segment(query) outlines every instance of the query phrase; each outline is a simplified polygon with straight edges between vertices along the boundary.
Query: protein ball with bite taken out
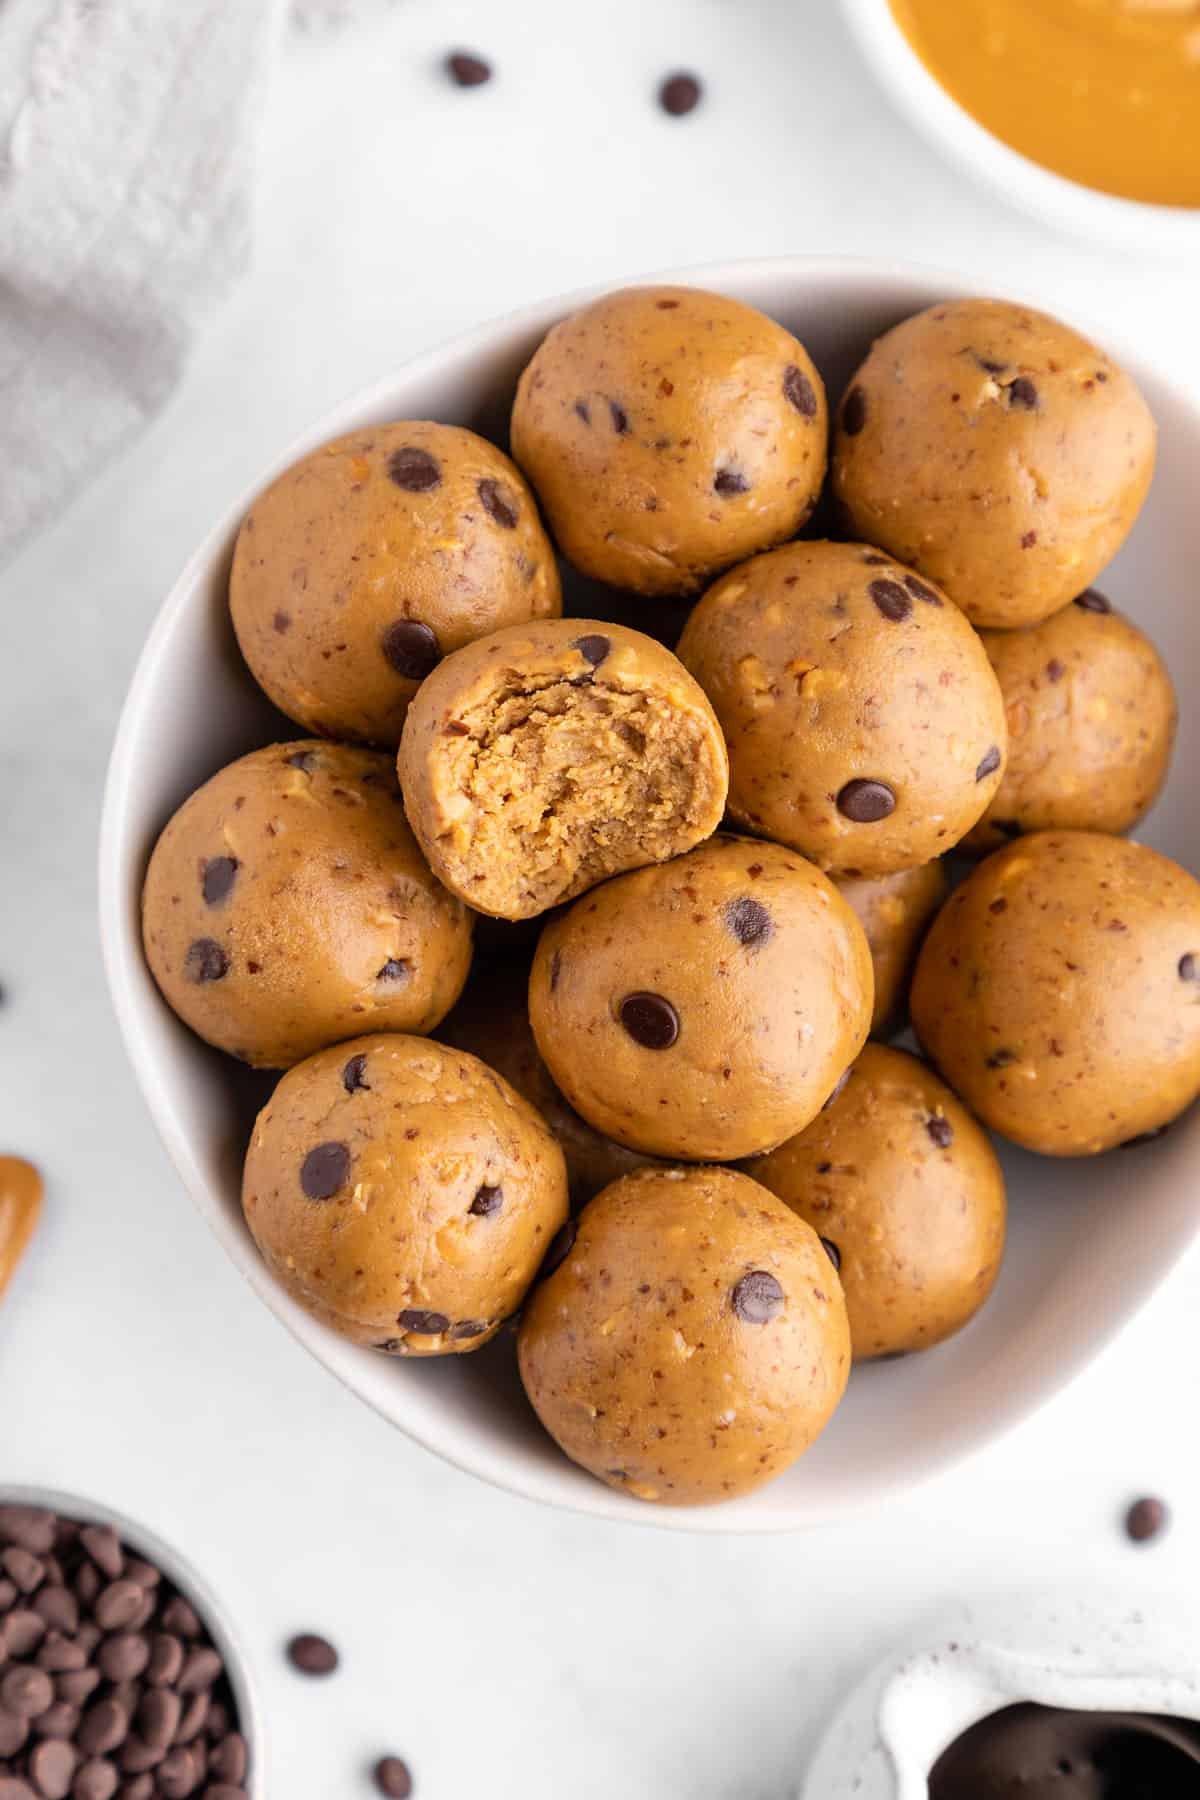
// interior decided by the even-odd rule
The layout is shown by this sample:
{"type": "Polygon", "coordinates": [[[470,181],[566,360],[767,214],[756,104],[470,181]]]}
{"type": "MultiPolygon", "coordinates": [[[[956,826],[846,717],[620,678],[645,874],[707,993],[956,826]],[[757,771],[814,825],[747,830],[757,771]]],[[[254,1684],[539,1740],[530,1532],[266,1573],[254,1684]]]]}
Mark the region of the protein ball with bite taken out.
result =
{"type": "Polygon", "coordinates": [[[1022,838],[989,856],[953,894],[934,923],[920,953],[911,993],[912,1020],[920,1042],[951,1086],[987,1126],[1031,1150],[1058,1156],[1087,1156],[1159,1132],[1200,1093],[1200,884],[1177,864],[1145,846],[1102,834],[1050,830],[1022,838]]]}
{"type": "Polygon", "coordinates": [[[678,855],[709,835],[722,819],[729,769],[722,734],[704,693],[671,652],[638,631],[571,618],[504,630],[449,657],[425,683],[407,719],[397,764],[411,825],[432,867],[445,885],[479,911],[512,920],[535,916],[617,873],[678,855]]]}
{"type": "Polygon", "coordinates": [[[1136,385],[1110,357],[1064,323],[1024,306],[992,298],[938,303],[881,335],[850,382],[839,411],[832,460],[833,487],[858,537],[887,551],[942,587],[976,625],[1008,628],[1038,623],[1090,585],[1122,545],[1148,492],[1155,461],[1155,423],[1136,385]]]}
{"type": "Polygon", "coordinates": [[[245,1163],[242,1206],[253,1238],[271,1271],[298,1305],[349,1340],[393,1355],[432,1356],[473,1351],[489,1340],[519,1305],[568,1209],[564,1155],[539,1114],[502,1078],[470,1054],[425,1039],[380,1033],[323,1051],[285,1074],[256,1123],[245,1163]]]}
{"type": "Polygon", "coordinates": [[[974,629],[934,586],[890,558],[860,545],[801,542],[753,559],[725,576],[706,593],[686,625],[677,653],[711,700],[727,741],[730,763],[729,813],[740,824],[803,853],[830,874],[849,877],[883,875],[925,864],[957,843],[982,815],[1001,780],[1007,736],[1000,688],[974,629]]]}
{"type": "Polygon", "coordinates": [[[396,746],[406,711],[422,680],[444,655],[500,627],[561,612],[558,569],[530,490],[514,464],[492,444],[462,427],[426,422],[401,422],[364,428],[317,449],[283,472],[258,499],[238,535],[230,582],[230,608],[242,653],[258,683],[284,713],[318,735],[396,746]]]}
{"type": "Polygon", "coordinates": [[[165,998],[180,1017],[205,1040],[257,1067],[286,1067],[330,1043],[376,1028],[420,1033],[433,1029],[459,995],[472,957],[468,911],[431,875],[406,821],[394,768],[388,756],[352,747],[303,740],[258,750],[223,769],[187,800],[166,826],[152,854],[143,891],[143,934],[148,964],[165,998]]]}
{"type": "Polygon", "coordinates": [[[956,1333],[977,1313],[996,1283],[1004,1247],[1006,1210],[1004,1177],[987,1135],[931,1068],[904,1052],[869,1043],[856,1062],[844,1087],[803,1132],[747,1166],[746,1172],[776,1194],[820,1235],[841,1276],[856,1361],[924,1350],[956,1333]]]}
{"type": "Polygon", "coordinates": [[[874,974],[873,1036],[886,1036],[901,1026],[906,1010],[910,979],[923,936],[945,899],[949,887],[942,863],[936,860],[922,866],[877,878],[839,878],[835,884],[862,924],[870,947],[874,974]]]}
{"type": "Polygon", "coordinates": [[[512,452],[535,486],[561,550],[583,573],[618,588],[650,596],[696,593],[717,571],[794,535],[812,512],[826,472],[828,422],[824,386],[804,346],[783,327],[744,304],[693,287],[625,288],[591,303],[552,328],[520,378],[512,418],[512,452]]]}
{"type": "Polygon", "coordinates": [[[1014,631],[985,631],[981,637],[1002,689],[1009,728],[1009,756],[1003,779],[987,811],[965,840],[965,849],[985,852],[1024,832],[1056,828],[1122,833],[1134,827],[1150,808],[1165,781],[1174,743],[1178,709],[1170,672],[1148,637],[1093,590],[1039,624],[1014,631]]]}
{"type": "Polygon", "coordinates": [[[533,1291],[523,1312],[517,1345],[524,1388],[543,1425],[570,1458],[607,1484],[644,1501],[688,1506],[723,1501],[753,1490],[788,1468],[818,1437],[842,1398],[850,1366],[849,1329],[839,1279],[815,1232],[765,1189],[732,1169],[703,1168],[637,1171],[605,1189],[585,1210],[564,1260],[533,1291]]]}
{"type": "Polygon", "coordinates": [[[867,1038],[874,990],[869,950],[860,923],[831,882],[803,858],[777,845],[721,834],[685,857],[608,882],[545,928],[534,960],[528,998],[538,1049],[567,1100],[598,1132],[653,1156],[726,1161],[768,1149],[804,1127],[827,1099],[867,1038]]]}

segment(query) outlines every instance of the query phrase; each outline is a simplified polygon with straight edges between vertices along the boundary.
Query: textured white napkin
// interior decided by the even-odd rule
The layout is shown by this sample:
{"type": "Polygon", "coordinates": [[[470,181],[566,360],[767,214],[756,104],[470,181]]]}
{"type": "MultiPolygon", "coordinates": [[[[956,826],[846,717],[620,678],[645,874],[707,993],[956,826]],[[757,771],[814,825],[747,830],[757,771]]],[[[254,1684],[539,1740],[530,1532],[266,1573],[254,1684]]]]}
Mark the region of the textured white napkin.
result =
{"type": "Polygon", "coordinates": [[[176,381],[197,325],[227,291],[248,257],[253,151],[266,74],[275,50],[283,0],[3,0],[0,4],[0,561],[42,520],[67,502],[90,474],[161,406],[176,381]]]}

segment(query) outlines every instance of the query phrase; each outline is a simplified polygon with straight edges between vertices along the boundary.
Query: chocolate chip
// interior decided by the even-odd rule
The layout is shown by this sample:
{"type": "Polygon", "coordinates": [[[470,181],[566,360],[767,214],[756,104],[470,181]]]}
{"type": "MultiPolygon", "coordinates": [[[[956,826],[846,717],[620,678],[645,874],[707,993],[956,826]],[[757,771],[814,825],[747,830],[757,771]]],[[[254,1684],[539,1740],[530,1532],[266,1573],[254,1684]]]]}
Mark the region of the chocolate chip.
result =
{"type": "Polygon", "coordinates": [[[244,1781],[248,1764],[248,1754],[245,1740],[239,1732],[231,1732],[222,1737],[213,1752],[209,1764],[209,1774],[219,1780],[237,1785],[244,1781]]]}
{"type": "Polygon", "coordinates": [[[784,1290],[775,1276],[766,1270],[754,1270],[741,1277],[732,1289],[731,1300],[734,1312],[745,1322],[755,1324],[765,1323],[777,1316],[784,1306],[785,1299],[784,1290]]]}
{"type": "Polygon", "coordinates": [[[123,1631],[132,1624],[140,1609],[144,1597],[142,1588],[132,1582],[121,1578],[106,1586],[98,1596],[93,1610],[96,1624],[105,1632],[123,1631]]]}
{"type": "Polygon", "coordinates": [[[182,1716],[183,1704],[179,1693],[168,1687],[156,1687],[149,1690],[140,1700],[133,1719],[134,1728],[141,1739],[148,1744],[165,1750],[172,1742],[182,1716]]]}
{"type": "Polygon", "coordinates": [[[45,1622],[38,1614],[27,1608],[15,1608],[8,1613],[0,1637],[0,1648],[8,1657],[19,1657],[31,1654],[46,1636],[45,1622]]]}
{"type": "Polygon", "coordinates": [[[785,370],[783,378],[783,392],[785,397],[802,416],[811,419],[816,417],[818,410],[817,395],[812,383],[807,376],[797,365],[789,364],[785,370]]]}
{"type": "Polygon", "coordinates": [[[489,1329],[488,1321],[466,1320],[454,1323],[449,1330],[448,1336],[453,1341],[460,1341],[467,1340],[481,1336],[489,1329]]]}
{"type": "Polygon", "coordinates": [[[42,1560],[20,1546],[9,1546],[0,1553],[0,1565],[21,1593],[30,1594],[41,1584],[45,1575],[45,1568],[42,1560]]]}
{"type": "Polygon", "coordinates": [[[305,750],[290,754],[286,759],[287,764],[309,774],[317,764],[317,756],[315,752],[305,750]]]}
{"type": "Polygon", "coordinates": [[[556,949],[552,955],[550,969],[548,986],[550,991],[554,992],[557,988],[561,973],[563,960],[561,951],[556,949]]]}
{"type": "Polygon", "coordinates": [[[291,616],[285,610],[277,610],[273,616],[273,627],[276,632],[283,635],[291,628],[291,616]]]}
{"type": "Polygon", "coordinates": [[[1034,547],[1039,539],[1036,530],[1030,529],[1023,533],[1020,540],[1021,549],[1028,549],[1034,547]]]}
{"type": "Polygon", "coordinates": [[[569,1219],[557,1232],[548,1247],[539,1272],[539,1280],[544,1280],[562,1266],[575,1244],[577,1233],[577,1225],[573,1219],[569,1219]]]}
{"type": "Polygon", "coordinates": [[[448,54],[445,59],[445,69],[455,84],[461,87],[470,88],[485,84],[491,79],[493,72],[491,65],[479,56],[469,52],[457,51],[448,54]]]}
{"type": "Polygon", "coordinates": [[[77,1729],[80,1719],[80,1712],[77,1706],[57,1700],[34,1722],[35,1734],[43,1738],[72,1739],[77,1729]]]}
{"type": "Polygon", "coordinates": [[[59,1701],[78,1709],[91,1696],[100,1682],[99,1672],[93,1668],[83,1668],[76,1671],[63,1672],[54,1677],[55,1692],[59,1701]]]}
{"type": "Polygon", "coordinates": [[[500,1211],[503,1205],[504,1196],[502,1187],[484,1184],[478,1188],[469,1208],[470,1213],[477,1216],[489,1217],[500,1211]]]}
{"type": "Polygon", "coordinates": [[[437,637],[428,625],[420,621],[405,618],[397,620],[386,628],[380,640],[383,655],[395,671],[404,678],[416,681],[422,681],[439,662],[442,654],[437,637]]]}
{"type": "MultiPolygon", "coordinates": [[[[29,1726],[27,1722],[0,1708],[0,1759],[15,1756],[24,1746],[29,1735],[29,1726]]],[[[24,1787],[21,1800],[30,1794],[29,1789],[24,1787]]],[[[3,1789],[0,1785],[0,1800],[3,1796],[3,1789]]]]}
{"type": "Polygon", "coordinates": [[[150,1655],[146,1671],[146,1681],[152,1687],[172,1685],[176,1680],[182,1667],[184,1658],[183,1644],[179,1638],[168,1632],[156,1632],[150,1640],[150,1655]]]}
{"type": "Polygon", "coordinates": [[[210,1692],[203,1689],[192,1694],[187,1702],[179,1725],[175,1733],[175,1743],[190,1743],[204,1730],[209,1729],[209,1718],[213,1705],[210,1692]]]}
{"type": "Polygon", "coordinates": [[[1157,1497],[1144,1497],[1131,1504],[1125,1516],[1125,1531],[1131,1541],[1139,1544],[1148,1542],[1162,1535],[1169,1522],[1169,1512],[1165,1503],[1157,1497]]]}
{"type": "MultiPolygon", "coordinates": [[[[106,1759],[93,1757],[81,1765],[75,1777],[72,1790],[73,1800],[111,1800],[118,1786],[119,1778],[115,1765],[106,1759]]],[[[131,1792],[131,1784],[122,1789],[122,1800],[131,1792]]],[[[153,1794],[153,1781],[147,1793],[153,1794]]]]}
{"type": "Polygon", "coordinates": [[[288,1659],[296,1670],[307,1675],[317,1676],[330,1674],[337,1669],[339,1662],[338,1652],[328,1640],[318,1634],[304,1633],[293,1637],[286,1646],[288,1659]]]}
{"type": "Polygon", "coordinates": [[[638,991],[628,995],[621,1001],[619,1009],[620,1022],[630,1037],[642,1047],[653,1050],[665,1050],[675,1043],[679,1035],[680,1024],[677,1012],[668,1000],[652,992],[638,991]]]}
{"type": "Polygon", "coordinates": [[[348,1177],[351,1161],[349,1147],[344,1142],[331,1141],[320,1144],[308,1152],[301,1167],[300,1179],[303,1192],[312,1201],[326,1201],[336,1194],[348,1177]]]}
{"type": "Polygon", "coordinates": [[[119,1538],[115,1530],[108,1526],[85,1526],[79,1533],[79,1543],[96,1566],[110,1582],[123,1576],[125,1561],[119,1538]]]}
{"type": "Polygon", "coordinates": [[[96,1657],[96,1664],[105,1678],[115,1683],[135,1681],[144,1673],[149,1660],[149,1644],[147,1639],[139,1633],[125,1631],[115,1633],[105,1639],[96,1657]]]}
{"type": "Polygon", "coordinates": [[[53,1674],[77,1672],[83,1669],[87,1662],[87,1652],[81,1642],[57,1629],[51,1629],[39,1646],[35,1659],[38,1666],[53,1674]]]}
{"type": "Polygon", "coordinates": [[[217,942],[210,938],[201,938],[192,942],[186,954],[184,965],[184,972],[187,978],[197,985],[201,985],[217,981],[225,977],[229,969],[229,960],[225,952],[217,942]]]}
{"type": "Polygon", "coordinates": [[[854,823],[873,823],[890,816],[895,809],[896,797],[892,789],[880,780],[857,778],[846,783],[838,793],[836,803],[843,815],[854,823]]]}
{"type": "Polygon", "coordinates": [[[747,946],[762,942],[772,934],[773,922],[766,908],[757,900],[747,897],[742,897],[728,903],[722,911],[727,926],[740,943],[747,946]]]}
{"type": "Polygon", "coordinates": [[[866,391],[857,384],[847,394],[843,404],[841,419],[842,427],[846,435],[853,437],[859,435],[864,428],[867,420],[868,409],[866,391]]]}
{"type": "Polygon", "coordinates": [[[627,414],[623,406],[615,400],[611,399],[608,401],[613,428],[618,436],[628,434],[630,428],[627,414]]]}
{"type": "Polygon", "coordinates": [[[820,1241],[835,1270],[840,1272],[842,1264],[842,1259],[839,1246],[832,1240],[822,1236],[820,1241]]]}
{"type": "Polygon", "coordinates": [[[56,1515],[48,1510],[15,1504],[0,1505],[0,1543],[18,1546],[36,1555],[48,1554],[54,1549],[56,1528],[56,1515]]]}
{"type": "Polygon", "coordinates": [[[914,597],[924,602],[940,608],[943,604],[942,598],[935,589],[915,576],[907,573],[904,577],[904,585],[914,597]]]}
{"type": "Polygon", "coordinates": [[[1180,958],[1177,966],[1180,979],[1189,982],[1195,982],[1200,979],[1200,958],[1197,953],[1187,952],[1180,958]]]}
{"type": "Polygon", "coordinates": [[[417,1309],[407,1309],[398,1314],[397,1323],[401,1329],[416,1335],[431,1336],[443,1335],[448,1331],[450,1322],[446,1314],[437,1311],[417,1309]]]}
{"type": "Polygon", "coordinates": [[[901,622],[912,614],[912,599],[898,581],[881,578],[871,581],[868,591],[880,613],[891,622],[901,622]]]}
{"type": "Polygon", "coordinates": [[[991,375],[999,375],[1008,367],[1007,363],[983,357],[976,353],[976,360],[980,368],[991,375]]]}
{"type": "Polygon", "coordinates": [[[36,1792],[46,1800],[65,1800],[70,1792],[78,1761],[78,1754],[70,1744],[56,1740],[48,1740],[41,1743],[35,1748],[28,1759],[27,1772],[32,1779],[36,1792]]]}
{"type": "Polygon", "coordinates": [[[722,468],[717,471],[713,483],[714,492],[723,497],[732,497],[750,491],[751,484],[749,480],[741,471],[731,468],[722,468]]]}
{"type": "Polygon", "coordinates": [[[212,906],[218,904],[227,898],[233,887],[240,864],[236,857],[222,856],[205,860],[202,870],[202,891],[205,904],[212,906]]]}
{"type": "Polygon", "coordinates": [[[0,1680],[0,1706],[16,1717],[27,1720],[34,1720],[54,1703],[55,1695],[50,1677],[44,1670],[28,1665],[15,1665],[0,1680]]]}
{"type": "Polygon", "coordinates": [[[954,1129],[949,1120],[939,1115],[933,1115],[926,1120],[926,1132],[937,1147],[945,1149],[951,1145],[954,1139],[954,1129]]]}
{"type": "Polygon", "coordinates": [[[441,480],[441,470],[438,461],[427,451],[415,446],[406,446],[393,451],[388,459],[387,468],[390,479],[404,491],[416,493],[429,491],[439,485],[441,480]]]}
{"type": "Polygon", "coordinates": [[[581,397],[574,402],[574,412],[585,425],[590,425],[591,421],[590,414],[590,409],[586,400],[581,397]]]}
{"type": "Polygon", "coordinates": [[[1009,406],[1031,411],[1036,409],[1039,403],[1038,391],[1033,381],[1026,377],[1017,377],[1007,388],[1009,406]]]}
{"type": "Polygon", "coordinates": [[[1066,667],[1059,659],[1053,658],[1045,665],[1045,674],[1051,683],[1057,684],[1066,675],[1066,667]]]}
{"type": "Polygon", "coordinates": [[[571,641],[571,647],[579,651],[582,656],[594,669],[605,661],[611,652],[612,645],[609,637],[599,634],[588,634],[571,641]]]}
{"type": "Polygon", "coordinates": [[[370,1091],[370,1086],[364,1079],[367,1057],[364,1052],[350,1058],[343,1067],[342,1078],[345,1091],[350,1094],[360,1091],[370,1091]]]}
{"type": "Polygon", "coordinates": [[[675,117],[687,115],[698,105],[702,95],[702,86],[697,77],[687,72],[678,72],[662,80],[658,94],[659,104],[667,114],[675,117]]]}
{"type": "Polygon", "coordinates": [[[1097,614],[1110,614],[1113,610],[1112,605],[1104,595],[1093,589],[1088,589],[1075,598],[1074,604],[1083,609],[1097,614]]]}
{"type": "Polygon", "coordinates": [[[1000,1048],[989,1054],[986,1059],[986,1067],[993,1070],[1001,1069],[1013,1065],[1018,1059],[1017,1054],[1012,1050],[1005,1048],[1000,1048]]]}
{"type": "Polygon", "coordinates": [[[1001,765],[1001,753],[998,746],[993,745],[986,752],[977,766],[975,773],[977,783],[995,772],[1001,765]]]}
{"type": "Polygon", "coordinates": [[[194,1639],[202,1636],[202,1627],[195,1611],[182,1596],[176,1595],[169,1601],[162,1614],[160,1622],[164,1630],[186,1639],[194,1639]]]}
{"type": "MultiPolygon", "coordinates": [[[[155,1778],[158,1792],[164,1800],[184,1800],[193,1793],[198,1780],[195,1759],[192,1752],[188,1747],[181,1745],[169,1750],[157,1768],[155,1778]]],[[[211,1784],[206,1791],[212,1792],[211,1784]]]]}
{"type": "Polygon", "coordinates": [[[519,514],[516,499],[495,479],[487,478],[479,481],[477,489],[480,500],[486,512],[503,529],[512,530],[517,526],[519,514]]]}

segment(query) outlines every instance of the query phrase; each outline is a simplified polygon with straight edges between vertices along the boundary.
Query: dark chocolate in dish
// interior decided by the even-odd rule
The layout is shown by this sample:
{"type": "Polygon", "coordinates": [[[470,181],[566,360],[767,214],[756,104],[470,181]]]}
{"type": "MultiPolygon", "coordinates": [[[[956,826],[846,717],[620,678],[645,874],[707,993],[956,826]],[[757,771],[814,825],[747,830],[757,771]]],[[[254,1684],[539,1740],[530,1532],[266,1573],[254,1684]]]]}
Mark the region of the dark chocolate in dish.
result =
{"type": "Polygon", "coordinates": [[[940,1757],[929,1779],[929,1800],[1195,1800],[1200,1793],[1200,1722],[1132,1713],[1108,1713],[1049,1708],[1027,1703],[1011,1706],[984,1718],[955,1740],[940,1757]]]}

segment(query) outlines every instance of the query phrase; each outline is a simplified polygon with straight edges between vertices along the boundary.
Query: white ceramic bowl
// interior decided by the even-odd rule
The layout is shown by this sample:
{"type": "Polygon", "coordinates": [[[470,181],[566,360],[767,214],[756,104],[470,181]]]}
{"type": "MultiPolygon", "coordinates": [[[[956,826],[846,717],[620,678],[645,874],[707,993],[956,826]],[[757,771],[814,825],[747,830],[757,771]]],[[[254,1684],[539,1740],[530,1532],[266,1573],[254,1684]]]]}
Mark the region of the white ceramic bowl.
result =
{"type": "MultiPolygon", "coordinates": [[[[1006,1153],[1012,1200],[1011,1248],[997,1291],[980,1318],[958,1339],[918,1358],[859,1370],[843,1408],[817,1447],[786,1476],[754,1495],[711,1509],[653,1508],[610,1490],[570,1464],[539,1429],[519,1390],[508,1336],[475,1356],[405,1363],[353,1347],[307,1317],[278,1289],[255,1253],[239,1212],[240,1165],[253,1110],[269,1084],[205,1047],[166,1009],[145,969],[139,931],[139,894],[148,852],[167,817],[193,788],[233,757],[272,739],[300,735],[268,707],[241,664],[228,620],[224,588],[234,531],[261,484],[257,482],[199,548],[169,595],[147,642],[121,718],[108,779],[101,843],[101,935],[117,1014],[151,1113],[187,1188],[243,1275],[296,1336],[358,1395],[415,1439],[467,1470],[516,1492],[591,1514],[708,1532],[793,1529],[845,1512],[951,1463],[1030,1412],[1094,1356],[1153,1289],[1200,1225],[1193,1192],[1200,1169],[1200,1110],[1154,1145],[1094,1162],[1065,1163],[1006,1153]]],[[[1200,667],[1200,609],[1194,603],[1200,532],[1193,473],[1200,464],[1200,411],[1163,376],[1112,344],[1141,383],[1160,423],[1161,469],[1145,514],[1104,585],[1155,635],[1183,686],[1200,667]]],[[[737,296],[779,318],[807,342],[835,397],[876,333],[938,299],[974,291],[963,278],[867,262],[783,259],[689,271],[683,279],[737,296]]],[[[316,423],[262,479],[331,436],[366,423],[429,415],[501,436],[517,374],[548,327],[581,299],[575,296],[540,305],[422,357],[316,423]]],[[[1193,852],[1200,794],[1185,772],[1195,763],[1200,730],[1195,710],[1185,706],[1174,781],[1145,836],[1186,863],[1193,852]]],[[[580,583],[566,571],[567,594],[587,610],[580,583]]]]}
{"type": "Polygon", "coordinates": [[[1110,247],[1136,249],[1167,257],[1200,255],[1200,209],[1154,205],[1107,194],[1063,177],[1016,151],[984,127],[944,89],[921,60],[901,28],[887,0],[842,0],[845,16],[876,75],[915,128],[1005,198],[1060,229],[1092,239],[1110,247]]]}
{"type": "Polygon", "coordinates": [[[250,1765],[245,1787],[250,1800],[267,1800],[267,1752],[263,1713],[248,1662],[224,1607],[198,1573],[174,1548],[139,1523],[101,1503],[49,1489],[5,1484],[0,1485],[0,1505],[18,1505],[50,1510],[66,1518],[114,1528],[122,1542],[156,1566],[195,1607],[223,1660],[237,1710],[239,1728],[249,1747],[250,1765]]]}

